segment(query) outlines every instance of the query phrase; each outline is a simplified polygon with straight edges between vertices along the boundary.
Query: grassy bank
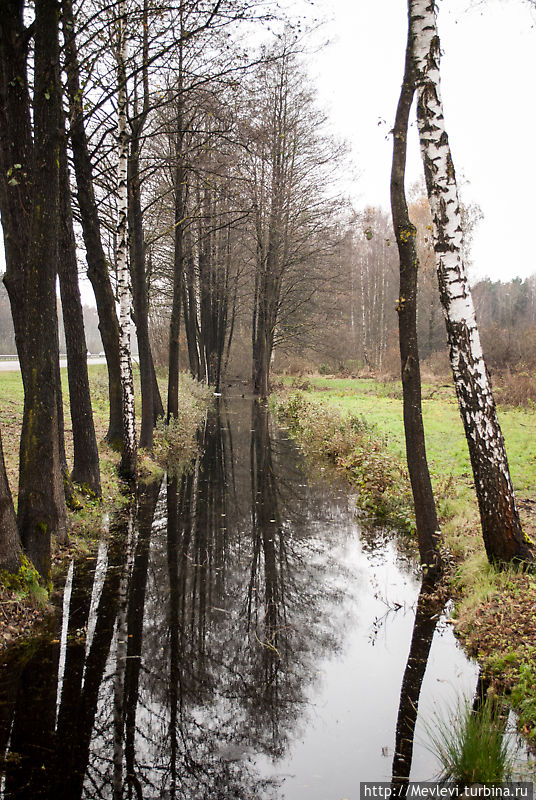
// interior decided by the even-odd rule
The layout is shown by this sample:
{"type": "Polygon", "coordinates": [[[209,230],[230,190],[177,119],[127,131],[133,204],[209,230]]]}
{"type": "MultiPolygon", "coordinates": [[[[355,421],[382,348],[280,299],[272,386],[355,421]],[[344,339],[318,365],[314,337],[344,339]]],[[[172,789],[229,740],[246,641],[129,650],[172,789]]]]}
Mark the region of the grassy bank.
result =
{"type": "MultiPolygon", "coordinates": [[[[106,520],[128,502],[125,488],[117,476],[120,455],[104,442],[108,424],[108,404],[107,371],[105,365],[88,365],[101,473],[102,501],[95,501],[79,495],[80,509],[70,511],[68,520],[70,544],[66,551],[53,545],[53,576],[61,574],[65,560],[75,553],[82,554],[91,552],[106,529],[106,520]]],[[[155,434],[155,445],[152,453],[139,451],[139,478],[148,480],[167,470],[180,468],[192,458],[196,449],[196,431],[204,416],[210,397],[209,391],[186,376],[181,376],[180,389],[180,414],[178,422],[170,426],[158,425],[155,434]]],[[[0,647],[29,632],[42,617],[46,609],[47,594],[36,582],[34,572],[23,567],[18,584],[14,587],[0,581],[0,647]]],[[[0,422],[6,468],[15,506],[17,502],[19,445],[24,399],[20,372],[0,372],[0,422]]],[[[66,369],[61,369],[65,420],[65,444],[68,463],[72,464],[73,448],[66,369]]],[[[135,369],[134,378],[138,405],[136,411],[139,422],[139,371],[135,369]]],[[[165,395],[165,384],[160,389],[165,395]]]]}
{"type": "MultiPolygon", "coordinates": [[[[488,566],[481,535],[478,512],[467,447],[453,387],[445,385],[425,385],[423,408],[429,462],[445,546],[454,559],[448,578],[456,603],[454,618],[458,635],[470,653],[476,656],[498,690],[509,693],[525,734],[536,743],[536,578],[513,569],[499,574],[488,566]]],[[[399,382],[379,383],[372,380],[323,378],[286,380],[274,397],[274,403],[303,449],[313,457],[327,459],[343,472],[357,489],[358,509],[371,520],[379,518],[405,531],[408,536],[414,538],[414,520],[409,482],[405,465],[405,449],[402,418],[402,391],[399,382]]],[[[506,443],[511,471],[525,531],[536,542],[536,461],[531,443],[536,440],[536,411],[499,407],[499,416],[506,443]]]]}

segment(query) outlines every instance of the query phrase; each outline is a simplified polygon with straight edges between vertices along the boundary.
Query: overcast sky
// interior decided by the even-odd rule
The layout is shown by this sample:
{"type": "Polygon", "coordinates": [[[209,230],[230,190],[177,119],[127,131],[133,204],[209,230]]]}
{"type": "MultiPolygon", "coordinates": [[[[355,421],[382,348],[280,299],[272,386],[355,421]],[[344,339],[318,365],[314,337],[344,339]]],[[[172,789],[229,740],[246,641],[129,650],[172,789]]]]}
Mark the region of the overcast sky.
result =
{"type": "MultiPolygon", "coordinates": [[[[473,240],[471,276],[505,280],[515,276],[525,277],[536,271],[536,251],[532,237],[536,229],[536,154],[534,144],[536,128],[536,29],[534,12],[525,0],[488,0],[471,9],[469,0],[442,0],[439,5],[438,25],[443,55],[441,65],[442,89],[447,130],[464,202],[478,202],[484,215],[473,240]]],[[[332,42],[314,57],[311,70],[316,76],[322,107],[328,107],[334,131],[351,143],[354,162],[361,175],[350,189],[359,207],[369,204],[389,207],[389,180],[392,146],[390,136],[402,77],[407,29],[406,0],[328,0],[322,10],[333,18],[323,30],[332,42]]],[[[408,185],[422,178],[418,141],[414,124],[414,134],[409,143],[408,185]]]]}
{"type": "MultiPolygon", "coordinates": [[[[490,277],[495,280],[507,280],[515,276],[525,277],[536,271],[536,251],[533,238],[536,227],[536,149],[534,145],[536,126],[536,17],[527,0],[487,0],[476,5],[477,0],[441,0],[438,20],[443,56],[441,66],[446,125],[464,201],[478,203],[485,217],[476,230],[472,252],[472,278],[490,277]]],[[[298,0],[307,4],[310,13],[332,18],[322,29],[322,38],[329,38],[330,44],[310,58],[310,71],[318,86],[320,104],[329,111],[333,132],[351,144],[353,164],[360,176],[345,187],[357,207],[377,204],[389,209],[389,180],[392,144],[389,132],[392,126],[402,78],[407,27],[406,1],[400,0],[298,0]]],[[[408,186],[422,178],[422,171],[415,122],[409,143],[408,186]]],[[[84,287],[84,302],[90,301],[91,291],[84,287]]]]}

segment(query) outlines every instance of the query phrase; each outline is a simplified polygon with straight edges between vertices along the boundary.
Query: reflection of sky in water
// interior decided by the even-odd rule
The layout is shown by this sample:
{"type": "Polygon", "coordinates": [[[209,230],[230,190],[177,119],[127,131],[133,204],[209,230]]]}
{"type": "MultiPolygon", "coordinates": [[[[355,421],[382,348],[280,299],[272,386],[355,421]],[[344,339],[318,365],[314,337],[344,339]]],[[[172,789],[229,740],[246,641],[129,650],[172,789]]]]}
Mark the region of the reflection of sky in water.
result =
{"type": "MultiPolygon", "coordinates": [[[[346,599],[348,623],[346,627],[343,650],[339,657],[325,659],[317,665],[322,679],[309,693],[309,723],[305,732],[293,745],[287,757],[273,764],[262,758],[259,765],[265,774],[285,774],[281,800],[314,800],[324,798],[359,798],[359,781],[389,780],[391,776],[395,732],[402,675],[405,669],[413,627],[418,585],[414,577],[397,569],[393,544],[386,544],[384,562],[371,567],[358,539],[351,538],[340,549],[340,556],[346,564],[351,564],[360,578],[358,596],[346,599]]],[[[451,628],[436,631],[421,694],[421,712],[436,707],[437,703],[457,697],[460,691],[472,696],[477,682],[477,668],[469,663],[455,643],[451,628]]],[[[437,764],[424,745],[426,738],[422,725],[417,725],[411,780],[431,780],[437,772],[437,764]]]]}
{"type": "MultiPolygon", "coordinates": [[[[385,532],[368,531],[362,539],[353,513],[354,501],[341,484],[330,485],[325,477],[307,479],[293,444],[246,401],[234,401],[230,414],[212,422],[202,457],[184,480],[162,487],[156,508],[141,504],[137,543],[130,537],[129,587],[105,626],[98,614],[116,607],[119,587],[127,588],[123,563],[111,545],[99,551],[93,591],[88,583],[86,627],[82,688],[78,701],[71,686],[68,708],[55,697],[56,714],[68,722],[74,741],[79,734],[78,707],[83,708],[85,687],[98,680],[100,688],[88,717],[92,724],[86,756],[83,798],[112,797],[114,783],[119,795],[128,796],[128,771],[132,769],[146,800],[176,796],[188,800],[356,800],[360,781],[390,780],[401,686],[412,636],[419,585],[413,570],[385,532]],[[90,669],[100,648],[104,656],[101,676],[90,669]],[[118,700],[124,717],[113,715],[118,700]],[[141,659],[135,648],[142,637],[141,659]]],[[[473,696],[477,680],[477,668],[463,657],[449,625],[441,624],[436,630],[422,687],[411,778],[417,780],[434,779],[439,767],[426,747],[426,726],[440,709],[453,706],[460,695],[473,696]]],[[[64,687],[74,639],[60,619],[61,645],[55,686],[64,687]]],[[[35,766],[41,787],[48,773],[35,766]]],[[[26,714],[23,697],[17,714],[26,714]]],[[[33,674],[44,666],[30,663],[33,674]]]]}

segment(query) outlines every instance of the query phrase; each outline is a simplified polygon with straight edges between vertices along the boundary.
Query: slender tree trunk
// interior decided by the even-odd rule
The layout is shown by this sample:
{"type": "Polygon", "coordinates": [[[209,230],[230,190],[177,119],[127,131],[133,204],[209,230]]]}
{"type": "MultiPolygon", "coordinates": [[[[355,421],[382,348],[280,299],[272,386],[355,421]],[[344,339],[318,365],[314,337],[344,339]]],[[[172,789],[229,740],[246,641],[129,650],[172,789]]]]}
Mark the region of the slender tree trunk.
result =
{"type": "Polygon", "coordinates": [[[400,290],[398,303],[399,335],[403,392],[403,410],[407,460],[414,503],[420,558],[424,574],[432,578],[440,569],[440,549],[441,537],[427,460],[422,412],[420,364],[417,337],[417,290],[418,260],[416,245],[416,229],[409,217],[404,187],[406,159],[408,120],[415,90],[415,76],[411,33],[408,29],[408,38],[404,78],[398,105],[394,130],[393,157],[391,179],[391,204],[393,224],[400,258],[400,290]]]}
{"type": "Polygon", "coordinates": [[[201,380],[201,364],[199,354],[197,328],[198,328],[194,281],[195,280],[194,271],[193,256],[190,251],[184,258],[184,262],[187,268],[183,273],[182,290],[182,303],[184,323],[188,349],[190,370],[192,376],[197,380],[201,380]]]}
{"type": "MultiPolygon", "coordinates": [[[[149,52],[148,33],[148,0],[143,1],[143,42],[142,61],[143,107],[141,112],[131,124],[130,153],[128,166],[130,242],[132,287],[139,356],[141,387],[141,421],[140,446],[150,450],[153,446],[153,428],[158,416],[163,416],[162,403],[155,373],[149,334],[149,307],[147,283],[143,216],[141,200],[140,156],[141,138],[149,110],[149,92],[148,69],[149,52]]],[[[137,110],[135,102],[135,116],[137,110]]]]}
{"type": "MultiPolygon", "coordinates": [[[[428,583],[423,583],[419,594],[410,649],[402,683],[396,729],[395,750],[392,769],[392,784],[397,787],[407,787],[411,771],[414,742],[415,727],[417,719],[421,688],[428,661],[434,634],[443,606],[434,594],[430,594],[428,583]]],[[[398,796],[405,797],[404,792],[398,796]]]]}
{"type": "Polygon", "coordinates": [[[78,281],[77,260],[70,197],[70,185],[67,162],[67,152],[65,146],[60,151],[61,216],[59,276],[66,344],[70,410],[73,434],[74,460],[71,479],[80,485],[83,490],[97,497],[101,497],[99,456],[95,432],[91,402],[87,363],[87,350],[84,331],[83,312],[78,281]]]}
{"type": "Polygon", "coordinates": [[[1,435],[0,433],[0,571],[17,572],[20,565],[21,547],[13,502],[5,467],[1,435]]]}
{"type": "Polygon", "coordinates": [[[106,441],[117,450],[122,448],[123,430],[119,330],[114,293],[110,280],[107,260],[105,256],[100,233],[100,223],[93,186],[92,167],[84,124],[83,107],[83,94],[80,84],[79,67],[76,47],[75,26],[71,0],[62,0],[62,11],[66,74],[70,116],[70,135],[77,186],[77,191],[88,269],[87,274],[94,291],[99,318],[99,328],[106,357],[108,373],[110,414],[106,441]]]}
{"type": "Polygon", "coordinates": [[[169,336],[168,394],[167,405],[167,420],[178,417],[179,367],[180,306],[183,277],[184,243],[184,216],[185,176],[183,146],[184,133],[183,128],[182,65],[182,44],[179,51],[179,83],[177,99],[177,130],[175,156],[177,160],[175,173],[174,252],[172,305],[171,310],[169,336]]]}
{"type": "MultiPolygon", "coordinates": [[[[57,303],[56,305],[56,322],[55,331],[56,343],[54,348],[58,353],[58,358],[55,365],[56,396],[58,440],[59,461],[63,488],[66,503],[69,508],[75,508],[80,507],[75,497],[74,488],[67,461],[65,445],[65,434],[64,413],[60,365],[59,361],[59,336],[57,316],[57,303]]],[[[65,528],[60,534],[60,544],[68,544],[67,528],[65,528]]],[[[58,236],[61,240],[61,220],[60,218],[58,236]]],[[[60,254],[61,242],[58,240],[58,255],[60,254]]]]}
{"type": "Polygon", "coordinates": [[[183,256],[183,237],[182,222],[177,223],[177,217],[181,204],[182,186],[176,186],[177,197],[175,203],[175,214],[176,224],[175,233],[173,289],[170,319],[169,340],[168,387],[167,410],[167,418],[168,422],[173,418],[178,418],[179,403],[178,399],[179,389],[179,353],[181,290],[182,282],[183,256]]]}
{"type": "Polygon", "coordinates": [[[145,248],[143,230],[143,218],[141,204],[141,193],[139,169],[139,132],[132,135],[129,162],[129,225],[131,233],[130,241],[132,290],[139,356],[141,387],[141,419],[140,446],[150,450],[153,446],[154,393],[155,386],[153,379],[154,368],[149,337],[147,287],[145,269],[145,248]]]}
{"type": "Polygon", "coordinates": [[[154,361],[151,350],[151,367],[153,386],[153,426],[157,424],[158,419],[164,417],[164,409],[159,385],[157,379],[154,361]]]}
{"type": "Polygon", "coordinates": [[[490,562],[501,564],[514,560],[532,560],[532,551],[524,537],[515,501],[504,442],[497,416],[488,373],[483,357],[468,280],[462,254],[463,240],[463,227],[454,168],[445,126],[440,89],[440,48],[434,3],[430,0],[409,0],[411,34],[414,38],[416,81],[418,96],[417,117],[428,195],[433,218],[435,251],[441,299],[445,314],[452,370],[469,449],[480,513],[485,548],[490,562]]]}
{"type": "Polygon", "coordinates": [[[127,260],[128,254],[128,150],[126,67],[128,56],[128,42],[126,33],[127,11],[125,0],[121,0],[119,8],[117,53],[118,95],[118,157],[117,180],[118,203],[117,242],[116,254],[120,311],[119,330],[123,420],[124,435],[120,469],[121,475],[128,479],[135,478],[137,461],[137,449],[133,382],[130,344],[131,298],[127,260]]]}

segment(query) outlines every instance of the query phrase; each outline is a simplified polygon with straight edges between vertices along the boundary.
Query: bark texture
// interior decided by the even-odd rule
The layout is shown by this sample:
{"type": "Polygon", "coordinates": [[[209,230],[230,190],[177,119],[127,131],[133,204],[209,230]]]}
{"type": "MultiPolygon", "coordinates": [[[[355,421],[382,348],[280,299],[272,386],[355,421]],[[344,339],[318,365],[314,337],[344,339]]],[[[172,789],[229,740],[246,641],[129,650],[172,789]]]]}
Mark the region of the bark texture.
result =
{"type": "Polygon", "coordinates": [[[147,284],[145,270],[145,250],[139,169],[139,136],[132,135],[128,168],[129,176],[129,226],[131,234],[130,239],[130,266],[134,312],[138,345],[141,386],[141,419],[140,446],[150,450],[153,446],[153,430],[155,419],[155,402],[154,393],[158,391],[158,386],[153,379],[154,367],[149,337],[147,284]]]}
{"type": "Polygon", "coordinates": [[[408,120],[415,90],[415,77],[412,35],[408,28],[408,37],[404,77],[395,120],[392,169],[391,176],[391,204],[393,224],[398,247],[400,264],[400,288],[398,304],[399,336],[403,393],[403,412],[407,461],[414,502],[420,558],[424,574],[431,577],[440,571],[440,547],[441,539],[435,503],[427,461],[422,411],[420,364],[417,335],[417,279],[419,266],[416,245],[416,230],[409,217],[404,185],[406,160],[408,120]]]}
{"type": "Polygon", "coordinates": [[[0,571],[16,572],[20,565],[21,546],[18,531],[15,512],[5,467],[2,444],[1,433],[0,435],[0,571]]]}
{"type": "Polygon", "coordinates": [[[133,381],[130,344],[131,296],[129,283],[128,256],[128,188],[127,183],[128,165],[127,97],[126,74],[126,64],[128,57],[128,42],[126,34],[126,23],[127,15],[126,4],[123,0],[119,6],[117,57],[118,89],[118,156],[117,179],[118,202],[117,247],[116,255],[120,312],[119,324],[123,427],[124,432],[120,471],[121,475],[126,478],[132,478],[136,475],[137,453],[133,381]]]}
{"type": "Polygon", "coordinates": [[[58,9],[56,0],[39,0],[35,4],[34,83],[32,118],[27,79],[27,48],[29,33],[23,25],[23,2],[5,2],[0,17],[0,44],[1,78],[0,145],[2,174],[0,203],[6,243],[6,284],[9,294],[24,388],[24,409],[20,448],[18,524],[23,546],[40,574],[48,580],[50,569],[50,547],[52,534],[64,541],[66,526],[66,512],[60,459],[57,379],[58,349],[55,283],[57,270],[59,219],[60,82],[59,78],[58,9]]]}
{"type": "Polygon", "coordinates": [[[462,255],[463,229],[455,173],[445,126],[440,89],[440,44],[437,29],[435,6],[431,0],[409,0],[411,34],[414,38],[414,50],[418,101],[417,114],[422,156],[434,228],[434,241],[441,299],[445,314],[452,370],[469,449],[480,513],[483,537],[488,558],[492,563],[502,564],[514,560],[532,560],[532,552],[523,535],[510,476],[504,441],[498,421],[488,373],[483,357],[474,309],[462,255]]]}
{"type": "Polygon", "coordinates": [[[62,0],[62,9],[67,91],[69,103],[70,135],[77,186],[77,191],[88,269],[87,274],[94,291],[99,318],[99,328],[106,357],[108,373],[110,416],[106,439],[115,449],[121,449],[123,436],[121,378],[119,343],[119,326],[116,311],[115,299],[100,233],[100,224],[93,184],[93,173],[84,123],[83,106],[83,93],[80,83],[80,73],[76,47],[75,24],[71,0],[62,0]]]}
{"type": "Polygon", "coordinates": [[[70,185],[67,162],[67,151],[63,145],[60,155],[61,213],[59,274],[63,317],[66,342],[70,408],[73,434],[74,460],[71,479],[96,497],[101,497],[99,457],[92,412],[87,363],[87,350],[84,329],[83,313],[78,280],[78,273],[70,194],[70,185]]]}

